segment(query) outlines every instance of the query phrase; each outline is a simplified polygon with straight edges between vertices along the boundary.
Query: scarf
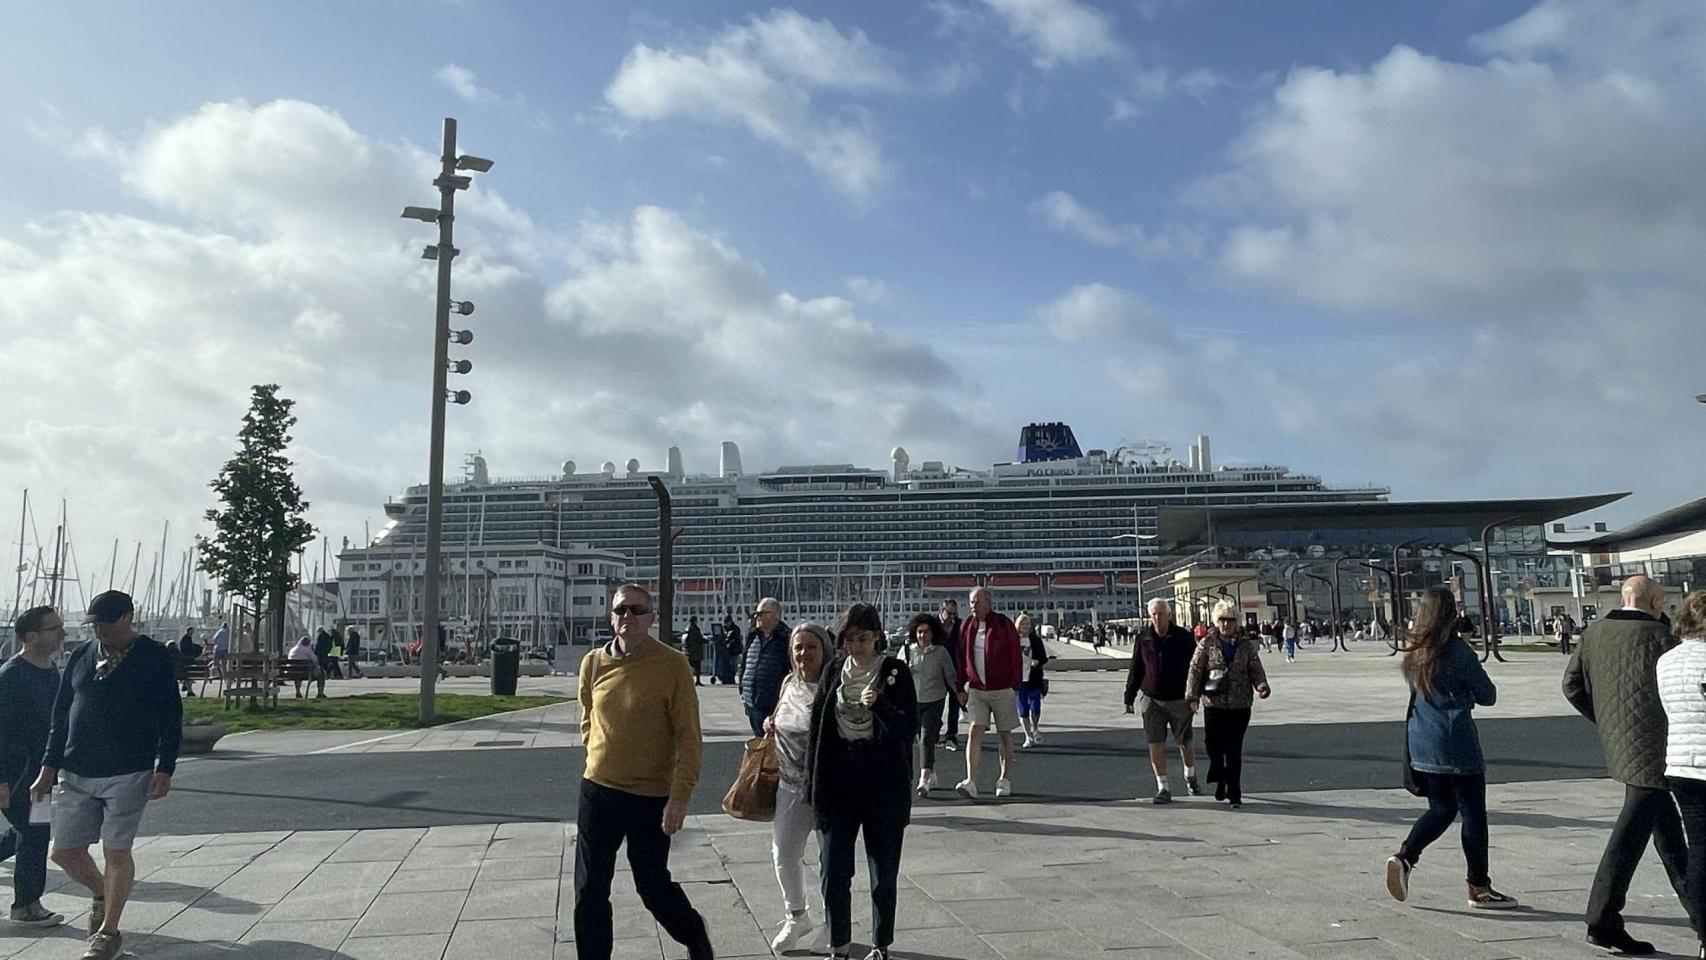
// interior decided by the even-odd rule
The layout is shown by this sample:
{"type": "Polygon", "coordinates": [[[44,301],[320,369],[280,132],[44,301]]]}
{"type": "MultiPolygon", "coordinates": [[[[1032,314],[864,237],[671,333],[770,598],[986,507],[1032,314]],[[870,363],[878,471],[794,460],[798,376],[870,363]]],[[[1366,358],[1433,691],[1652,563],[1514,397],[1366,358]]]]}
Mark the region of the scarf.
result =
{"type": "Polygon", "coordinates": [[[840,686],[835,704],[836,722],[842,738],[849,741],[861,741],[873,739],[874,733],[874,722],[870,708],[860,702],[863,694],[872,684],[882,664],[882,658],[878,658],[868,667],[861,670],[849,656],[844,662],[840,686]]]}

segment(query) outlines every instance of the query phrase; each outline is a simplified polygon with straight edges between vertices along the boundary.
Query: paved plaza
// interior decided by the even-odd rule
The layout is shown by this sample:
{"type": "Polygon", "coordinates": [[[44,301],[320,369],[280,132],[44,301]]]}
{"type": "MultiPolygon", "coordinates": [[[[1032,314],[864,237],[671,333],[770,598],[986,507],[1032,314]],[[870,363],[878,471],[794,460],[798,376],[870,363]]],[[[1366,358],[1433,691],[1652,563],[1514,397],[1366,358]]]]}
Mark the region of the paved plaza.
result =
{"type": "MultiPolygon", "coordinates": [[[[1124,675],[1114,671],[1059,673],[1044,711],[1046,746],[1018,759],[1019,796],[1007,802],[920,801],[906,840],[895,956],[923,960],[1058,958],[1542,958],[1603,956],[1582,942],[1581,909],[1622,789],[1599,776],[1591,728],[1573,717],[1557,692],[1563,657],[1525,653],[1491,669],[1501,688],[1500,705],[1480,712],[1485,730],[1555,729],[1582,764],[1557,759],[1526,769],[1516,759],[1491,760],[1492,879],[1524,905],[1509,914],[1473,913],[1466,906],[1455,829],[1426,854],[1415,874],[1410,904],[1391,902],[1381,884],[1382,862],[1423,806],[1394,788],[1346,787],[1349,776],[1284,776],[1354,724],[1380,731],[1390,749],[1358,743],[1340,770],[1366,769],[1366,783],[1395,783],[1404,687],[1393,661],[1370,645],[1344,654],[1306,648],[1295,665],[1269,658],[1275,697],[1258,705],[1242,812],[1190,797],[1159,809],[1146,801],[1154,779],[1137,766],[1140,735],[1119,704],[1124,675]],[[1081,799],[1045,775],[1064,764],[1109,778],[1125,799],[1081,799]]],[[[572,826],[568,816],[512,815],[528,769],[563,793],[577,774],[560,768],[579,750],[573,707],[561,706],[480,720],[429,733],[257,734],[231,738],[211,757],[186,759],[178,777],[185,788],[150,812],[139,847],[137,899],[124,916],[128,950],[142,957],[547,960],[572,957],[572,826]],[[194,785],[225,769],[259,783],[269,769],[338,771],[327,790],[356,790],[365,772],[400,769],[390,764],[442,769],[446,791],[460,778],[491,801],[481,812],[496,822],[439,823],[460,816],[399,805],[383,823],[416,818],[415,825],[281,830],[277,823],[220,812],[220,832],[191,832],[181,824],[228,809],[194,785]],[[494,759],[523,764],[502,775],[457,772],[494,759]]],[[[712,813],[726,783],[708,766],[671,863],[709,923],[721,957],[762,957],[782,911],[769,851],[769,827],[712,813]]],[[[1683,912],[1651,853],[1631,889],[1630,929],[1676,955],[1693,955],[1683,912]]],[[[72,918],[65,929],[0,936],[0,957],[76,958],[87,900],[53,868],[46,904],[72,918]]],[[[650,921],[624,872],[615,886],[617,958],[685,957],[650,921]]],[[[702,690],[707,734],[733,752],[743,729],[731,689],[702,690]]],[[[867,943],[862,856],[855,896],[855,942],[867,943]]],[[[531,679],[525,692],[570,692],[572,677],[531,679]]],[[[351,804],[350,822],[379,822],[381,804],[351,804]]],[[[960,755],[939,753],[942,770],[958,770],[960,755]]],[[[1489,757],[1514,757],[1512,745],[1490,746],[1489,757]]]]}

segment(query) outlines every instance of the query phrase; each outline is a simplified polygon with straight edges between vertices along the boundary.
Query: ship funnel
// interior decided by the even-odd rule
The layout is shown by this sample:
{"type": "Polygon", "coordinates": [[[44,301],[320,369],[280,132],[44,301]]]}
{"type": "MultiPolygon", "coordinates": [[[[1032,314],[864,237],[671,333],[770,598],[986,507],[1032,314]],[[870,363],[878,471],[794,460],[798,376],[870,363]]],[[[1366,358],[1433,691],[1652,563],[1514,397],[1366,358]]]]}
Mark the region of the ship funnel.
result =
{"type": "Polygon", "coordinates": [[[601,471],[606,477],[610,477],[614,475],[617,466],[611,461],[606,461],[602,464],[601,471]]]}
{"type": "Polygon", "coordinates": [[[720,476],[724,479],[731,479],[738,478],[743,472],[738,444],[725,440],[721,445],[720,476]]]}
{"type": "Polygon", "coordinates": [[[625,470],[627,478],[634,478],[639,476],[640,472],[640,461],[636,458],[630,458],[625,465],[625,470]]]}
{"type": "Polygon", "coordinates": [[[1199,435],[1197,439],[1197,448],[1201,472],[1211,472],[1213,468],[1210,452],[1210,441],[1207,435],[1199,435]]]}
{"type": "Polygon", "coordinates": [[[1188,467],[1190,471],[1195,472],[1200,471],[1200,454],[1198,446],[1193,443],[1188,447],[1188,467]]]}
{"type": "Polygon", "coordinates": [[[563,478],[566,479],[572,478],[575,474],[577,466],[574,460],[567,460],[563,462],[561,469],[563,478]]]}
{"type": "Polygon", "coordinates": [[[909,466],[909,456],[903,447],[896,446],[891,453],[893,465],[893,479],[898,482],[904,479],[908,472],[909,466]]]}
{"type": "Polygon", "coordinates": [[[669,446],[667,453],[667,474],[674,479],[684,476],[682,456],[679,446],[669,446]]]}

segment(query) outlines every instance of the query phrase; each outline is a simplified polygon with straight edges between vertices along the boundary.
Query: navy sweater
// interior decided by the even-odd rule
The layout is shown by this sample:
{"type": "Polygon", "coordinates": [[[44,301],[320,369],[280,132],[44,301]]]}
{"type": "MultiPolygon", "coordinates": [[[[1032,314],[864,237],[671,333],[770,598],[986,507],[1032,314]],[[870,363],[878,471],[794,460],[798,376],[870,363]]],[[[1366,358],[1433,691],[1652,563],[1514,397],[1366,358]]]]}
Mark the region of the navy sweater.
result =
{"type": "Polygon", "coordinates": [[[60,680],[57,668],[50,666],[44,669],[35,666],[20,655],[7,660],[0,668],[0,781],[4,781],[15,794],[21,784],[27,787],[37,773],[48,739],[51,715],[60,680]]]}
{"type": "Polygon", "coordinates": [[[173,774],[181,742],[182,705],[177,688],[175,668],[169,650],[146,636],[138,636],[122,662],[104,679],[95,679],[95,667],[100,655],[99,641],[88,642],[72,654],[64,667],[43,764],[86,777],[109,777],[149,770],[173,774]]]}

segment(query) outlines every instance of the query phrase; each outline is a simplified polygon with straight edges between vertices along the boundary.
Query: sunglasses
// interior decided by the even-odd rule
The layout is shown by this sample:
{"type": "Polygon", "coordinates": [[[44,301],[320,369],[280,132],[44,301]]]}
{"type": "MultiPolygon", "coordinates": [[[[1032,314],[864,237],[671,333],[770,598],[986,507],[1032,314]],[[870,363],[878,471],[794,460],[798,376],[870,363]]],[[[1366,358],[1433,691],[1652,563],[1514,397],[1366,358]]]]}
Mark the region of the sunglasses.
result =
{"type": "Polygon", "coordinates": [[[621,604],[612,608],[612,614],[619,616],[631,615],[636,616],[641,616],[651,613],[651,607],[641,604],[621,604]]]}
{"type": "Polygon", "coordinates": [[[1221,617],[1216,619],[1218,623],[1230,623],[1235,624],[1239,621],[1234,617],[1221,617]]]}

